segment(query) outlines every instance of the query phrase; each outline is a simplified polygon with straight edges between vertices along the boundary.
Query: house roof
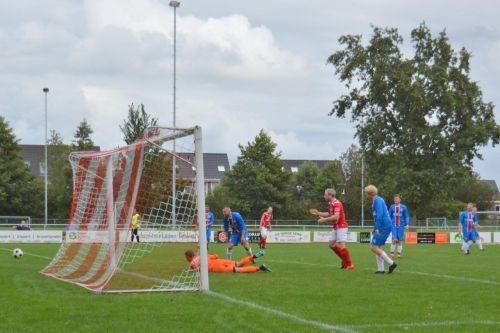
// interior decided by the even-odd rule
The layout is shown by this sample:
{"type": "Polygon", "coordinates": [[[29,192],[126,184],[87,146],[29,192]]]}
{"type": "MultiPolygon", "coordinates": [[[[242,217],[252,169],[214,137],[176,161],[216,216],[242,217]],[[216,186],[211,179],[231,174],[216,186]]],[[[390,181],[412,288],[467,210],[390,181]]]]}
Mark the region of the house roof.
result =
{"type": "Polygon", "coordinates": [[[286,170],[296,172],[296,169],[295,171],[291,168],[297,168],[297,171],[301,166],[302,164],[306,162],[310,162],[314,163],[321,169],[323,169],[327,163],[332,162],[328,160],[299,160],[283,159],[280,161],[284,164],[283,165],[286,170]]]}
{"type": "MultiPolygon", "coordinates": [[[[41,177],[44,175],[43,170],[43,164],[41,164],[44,160],[44,155],[45,147],[44,145],[26,144],[18,144],[21,149],[21,156],[26,164],[29,164],[30,170],[33,175],[37,177],[41,177]]],[[[96,151],[100,151],[100,146],[94,146],[89,150],[96,151]]]]}
{"type": "Polygon", "coordinates": [[[496,195],[500,194],[498,187],[495,180],[481,180],[481,182],[482,182],[489,185],[492,189],[496,195]]]}
{"type": "MultiPolygon", "coordinates": [[[[214,180],[222,180],[226,172],[230,170],[229,160],[226,153],[203,153],[204,172],[204,176],[205,180],[213,179],[214,180]]],[[[194,160],[194,153],[177,153],[180,157],[187,161],[178,160],[179,172],[179,176],[182,178],[187,178],[191,179],[195,177],[195,173],[193,168],[194,160]]]]}

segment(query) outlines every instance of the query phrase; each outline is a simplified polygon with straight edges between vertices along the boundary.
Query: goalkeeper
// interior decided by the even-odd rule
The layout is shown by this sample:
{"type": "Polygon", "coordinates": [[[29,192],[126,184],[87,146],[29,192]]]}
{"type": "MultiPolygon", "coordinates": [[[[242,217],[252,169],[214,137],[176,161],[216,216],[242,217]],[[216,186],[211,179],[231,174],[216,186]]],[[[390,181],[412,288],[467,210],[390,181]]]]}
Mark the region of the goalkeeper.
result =
{"type": "Polygon", "coordinates": [[[136,237],[138,244],[139,242],[139,236],[138,231],[140,227],[140,215],[135,208],[134,213],[133,217],[132,215],[131,226],[131,240],[132,244],[134,240],[134,236],[136,237]]]}
{"type": "MultiPolygon", "coordinates": [[[[235,261],[226,259],[219,259],[218,255],[214,254],[208,254],[208,271],[212,273],[245,273],[266,272],[272,272],[267,266],[263,264],[259,266],[248,265],[254,263],[256,259],[264,255],[264,251],[259,251],[254,255],[250,256],[246,256],[239,261],[235,261]]],[[[200,259],[198,254],[197,256],[193,250],[187,250],[185,253],[186,260],[188,261],[191,269],[198,270],[200,266],[200,259]]]]}

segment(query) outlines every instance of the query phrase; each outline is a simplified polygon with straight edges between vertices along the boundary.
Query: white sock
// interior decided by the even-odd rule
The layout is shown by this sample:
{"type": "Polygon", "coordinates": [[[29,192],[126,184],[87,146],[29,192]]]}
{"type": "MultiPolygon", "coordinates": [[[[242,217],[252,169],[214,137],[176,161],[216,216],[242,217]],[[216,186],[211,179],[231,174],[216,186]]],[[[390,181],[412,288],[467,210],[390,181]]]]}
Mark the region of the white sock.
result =
{"type": "Polygon", "coordinates": [[[247,253],[249,256],[253,256],[252,249],[250,246],[247,250],[246,248],[247,253]]]}
{"type": "Polygon", "coordinates": [[[395,252],[396,244],[394,244],[394,243],[390,245],[390,253],[393,254],[395,252]]]}
{"type": "Polygon", "coordinates": [[[480,250],[483,250],[483,242],[481,238],[478,238],[477,241],[476,240],[478,246],[480,250]]]}
{"type": "Polygon", "coordinates": [[[232,260],[232,250],[228,249],[227,248],[226,258],[230,260],[232,260]]]}
{"type": "Polygon", "coordinates": [[[466,253],[468,248],[467,247],[467,243],[465,242],[464,241],[461,248],[462,252],[466,253]]]}
{"type": "Polygon", "coordinates": [[[377,271],[385,271],[384,262],[384,261],[379,255],[375,255],[377,264],[377,271]]]}
{"type": "Polygon", "coordinates": [[[403,249],[403,248],[402,244],[399,244],[397,247],[398,254],[400,254],[401,256],[403,249]]]}
{"type": "Polygon", "coordinates": [[[383,260],[389,265],[392,265],[394,262],[386,253],[384,250],[381,255],[380,255],[383,260]]]}

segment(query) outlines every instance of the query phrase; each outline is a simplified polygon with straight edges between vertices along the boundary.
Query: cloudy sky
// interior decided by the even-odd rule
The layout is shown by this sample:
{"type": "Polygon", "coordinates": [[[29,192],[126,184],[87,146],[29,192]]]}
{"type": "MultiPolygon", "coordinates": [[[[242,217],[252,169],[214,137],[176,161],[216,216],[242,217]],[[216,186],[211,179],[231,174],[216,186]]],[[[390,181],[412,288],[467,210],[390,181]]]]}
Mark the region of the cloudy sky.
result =
{"type": "MultiPolygon", "coordinates": [[[[370,34],[370,24],[395,27],[405,36],[423,20],[436,32],[446,29],[455,48],[464,46],[473,52],[472,77],[481,84],[485,99],[499,105],[496,111],[497,121],[500,117],[500,8],[495,1],[353,0],[349,1],[319,0],[270,0],[264,1],[184,0],[178,10],[178,72],[177,113],[179,126],[202,125],[205,136],[205,152],[228,152],[233,162],[238,152],[237,144],[249,142],[262,127],[271,134],[285,158],[318,159],[335,159],[354,141],[352,125],[348,121],[327,117],[332,101],[344,91],[325,59],[338,48],[337,39],[341,34],[370,34]]],[[[161,124],[172,125],[172,103],[173,13],[166,0],[0,0],[0,114],[7,118],[22,143],[43,143],[43,86],[49,86],[49,129],[55,129],[69,142],[78,123],[85,117],[94,129],[93,141],[104,149],[123,145],[119,124],[126,117],[129,103],[144,103],[147,111],[160,119],[161,124]]],[[[475,162],[475,169],[486,179],[496,179],[500,185],[500,150],[499,146],[482,149],[484,160],[475,162]]]]}

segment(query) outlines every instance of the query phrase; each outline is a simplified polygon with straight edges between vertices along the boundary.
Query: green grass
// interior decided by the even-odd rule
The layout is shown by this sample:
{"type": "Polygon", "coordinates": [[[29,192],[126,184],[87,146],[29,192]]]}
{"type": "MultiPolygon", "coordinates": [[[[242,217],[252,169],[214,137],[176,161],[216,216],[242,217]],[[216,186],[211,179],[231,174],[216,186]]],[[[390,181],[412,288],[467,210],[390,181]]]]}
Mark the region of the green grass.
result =
{"type": "MultiPolygon", "coordinates": [[[[391,275],[374,275],[375,261],[367,245],[350,244],[353,259],[358,267],[350,273],[337,268],[339,264],[326,244],[268,245],[267,255],[259,261],[272,267],[273,273],[241,274],[210,274],[211,289],[216,295],[196,292],[172,293],[95,295],[80,287],[43,276],[38,272],[50,261],[33,255],[52,257],[59,245],[31,244],[17,245],[27,254],[20,260],[14,260],[6,249],[14,249],[15,244],[0,244],[0,299],[1,309],[0,332],[248,332],[310,332],[327,331],[333,327],[358,332],[500,332],[500,245],[491,245],[482,253],[473,248],[471,256],[464,256],[459,251],[459,245],[420,245],[406,246],[404,255],[396,272],[391,275]],[[293,315],[294,319],[284,317],[285,313],[293,315]],[[236,303],[238,299],[253,304],[236,303]],[[272,310],[254,307],[258,305],[272,310]],[[227,294],[231,299],[220,297],[227,294]]],[[[224,253],[223,245],[211,245],[211,252],[224,253]]],[[[235,256],[243,256],[243,250],[240,246],[234,250],[235,256]]]]}

